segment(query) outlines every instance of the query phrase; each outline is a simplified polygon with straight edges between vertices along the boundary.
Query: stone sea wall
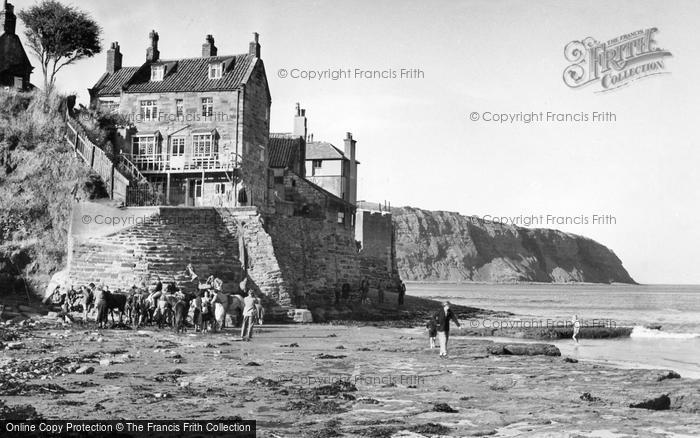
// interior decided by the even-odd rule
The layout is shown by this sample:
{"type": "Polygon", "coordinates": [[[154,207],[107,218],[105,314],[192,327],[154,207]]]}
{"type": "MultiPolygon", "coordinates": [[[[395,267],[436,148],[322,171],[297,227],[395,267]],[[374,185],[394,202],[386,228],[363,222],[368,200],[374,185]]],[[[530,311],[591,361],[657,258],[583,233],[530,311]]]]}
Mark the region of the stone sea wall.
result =
{"type": "Polygon", "coordinates": [[[360,265],[357,248],[352,228],[321,219],[315,219],[300,217],[282,217],[276,216],[266,219],[266,229],[271,238],[275,253],[282,273],[291,286],[298,306],[322,307],[334,304],[335,291],[343,283],[348,282],[356,295],[360,280],[360,265]]]}
{"type": "MultiPolygon", "coordinates": [[[[249,286],[261,294],[265,306],[274,318],[283,317],[294,307],[321,308],[335,305],[335,292],[344,283],[350,284],[353,296],[357,297],[361,274],[368,275],[367,260],[377,262],[372,280],[388,282],[391,278],[391,251],[383,247],[385,242],[375,247],[367,244],[363,255],[359,252],[353,227],[323,218],[261,214],[256,207],[222,208],[188,207],[149,207],[117,208],[99,203],[81,202],[74,206],[69,242],[68,278],[71,284],[78,286],[90,283],[108,285],[112,290],[129,288],[142,282],[154,285],[156,275],[164,282],[176,281],[187,291],[196,287],[185,273],[185,266],[191,262],[202,281],[210,274],[223,279],[225,292],[240,293],[239,284],[247,272],[249,286]]],[[[386,221],[382,221],[382,231],[386,234],[386,221]]]]}
{"type": "Polygon", "coordinates": [[[380,281],[388,284],[393,288],[398,275],[395,253],[395,235],[391,213],[365,210],[358,210],[356,214],[355,235],[357,240],[360,244],[359,258],[361,275],[369,280],[371,287],[376,287],[380,281]]]}

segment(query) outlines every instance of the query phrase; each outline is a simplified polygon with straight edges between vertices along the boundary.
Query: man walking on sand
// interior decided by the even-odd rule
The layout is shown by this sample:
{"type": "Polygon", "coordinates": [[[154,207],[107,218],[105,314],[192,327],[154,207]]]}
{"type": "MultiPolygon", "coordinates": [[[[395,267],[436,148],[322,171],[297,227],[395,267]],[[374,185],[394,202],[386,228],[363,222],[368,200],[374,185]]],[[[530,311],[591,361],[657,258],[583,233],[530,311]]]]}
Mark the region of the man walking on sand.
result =
{"type": "Polygon", "coordinates": [[[253,291],[249,290],[247,295],[244,300],[243,319],[241,327],[241,339],[248,341],[252,338],[253,330],[257,316],[256,307],[256,300],[253,295],[253,291]]]}
{"type": "Polygon", "coordinates": [[[454,321],[457,326],[461,328],[461,326],[455,314],[451,310],[449,301],[445,301],[442,308],[437,313],[435,316],[437,324],[437,337],[440,348],[440,357],[445,358],[447,357],[447,343],[449,338],[450,320],[454,321]]]}

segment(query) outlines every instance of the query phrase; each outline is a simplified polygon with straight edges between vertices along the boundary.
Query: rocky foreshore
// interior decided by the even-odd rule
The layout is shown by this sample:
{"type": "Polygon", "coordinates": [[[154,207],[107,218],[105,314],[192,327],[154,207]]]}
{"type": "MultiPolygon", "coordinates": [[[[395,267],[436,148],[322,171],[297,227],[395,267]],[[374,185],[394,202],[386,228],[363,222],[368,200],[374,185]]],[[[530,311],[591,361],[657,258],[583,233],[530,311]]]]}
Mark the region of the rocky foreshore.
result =
{"type": "MultiPolygon", "coordinates": [[[[567,339],[572,337],[573,333],[573,328],[569,327],[534,327],[503,326],[495,328],[476,327],[476,328],[466,327],[461,333],[468,336],[507,337],[512,338],[535,339],[546,340],[567,339]]],[[[628,337],[632,334],[633,327],[581,327],[577,339],[602,339],[628,337]]]]}
{"type": "Polygon", "coordinates": [[[46,318],[3,327],[4,343],[19,343],[0,352],[0,418],[162,419],[185,418],[199,419],[240,418],[257,420],[260,437],[358,437],[571,436],[645,436],[668,433],[691,436],[700,429],[700,381],[685,379],[670,370],[621,370],[562,356],[557,348],[549,344],[500,343],[461,336],[457,330],[450,340],[450,359],[440,359],[436,350],[429,349],[426,333],[423,327],[352,326],[323,324],[264,326],[257,328],[252,342],[240,342],[234,330],[218,334],[174,334],[169,330],[95,330],[90,327],[62,326],[46,318]]]}

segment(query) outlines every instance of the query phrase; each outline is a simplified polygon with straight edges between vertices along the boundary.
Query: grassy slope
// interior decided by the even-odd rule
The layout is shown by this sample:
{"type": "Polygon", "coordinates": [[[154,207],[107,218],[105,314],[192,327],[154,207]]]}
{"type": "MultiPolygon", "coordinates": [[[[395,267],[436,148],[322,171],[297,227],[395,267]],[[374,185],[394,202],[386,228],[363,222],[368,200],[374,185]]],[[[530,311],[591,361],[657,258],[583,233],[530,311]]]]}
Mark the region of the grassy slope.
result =
{"type": "Polygon", "coordinates": [[[0,296],[8,293],[9,286],[19,272],[31,290],[38,292],[42,290],[51,274],[63,268],[66,254],[66,239],[74,188],[78,197],[88,197],[94,176],[89,175],[90,171],[73,153],[70,147],[63,139],[65,129],[60,107],[61,99],[57,97],[45,98],[41,92],[23,93],[0,91],[0,296]]]}

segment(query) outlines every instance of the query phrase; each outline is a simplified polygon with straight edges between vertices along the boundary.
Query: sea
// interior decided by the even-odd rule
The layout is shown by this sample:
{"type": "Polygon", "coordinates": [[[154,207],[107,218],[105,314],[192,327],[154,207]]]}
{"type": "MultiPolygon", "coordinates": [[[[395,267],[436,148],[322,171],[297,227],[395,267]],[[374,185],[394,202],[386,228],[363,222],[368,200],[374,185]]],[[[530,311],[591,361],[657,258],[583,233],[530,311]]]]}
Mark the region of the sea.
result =
{"type": "MultiPolygon", "coordinates": [[[[570,324],[575,314],[583,326],[634,327],[630,337],[611,339],[581,339],[577,345],[572,339],[547,341],[556,345],[565,356],[622,368],[645,368],[674,370],[686,378],[700,379],[700,286],[686,285],[653,285],[541,284],[416,283],[407,283],[407,294],[415,296],[448,301],[454,304],[510,313],[514,315],[499,314],[470,324],[493,327],[499,325],[546,326],[559,326],[570,324]]],[[[518,342],[542,342],[518,339],[518,342]]]]}

